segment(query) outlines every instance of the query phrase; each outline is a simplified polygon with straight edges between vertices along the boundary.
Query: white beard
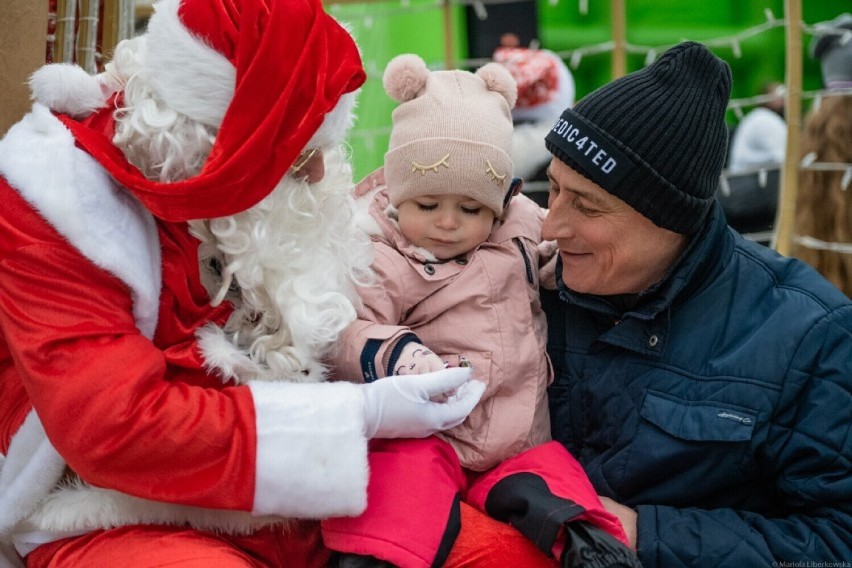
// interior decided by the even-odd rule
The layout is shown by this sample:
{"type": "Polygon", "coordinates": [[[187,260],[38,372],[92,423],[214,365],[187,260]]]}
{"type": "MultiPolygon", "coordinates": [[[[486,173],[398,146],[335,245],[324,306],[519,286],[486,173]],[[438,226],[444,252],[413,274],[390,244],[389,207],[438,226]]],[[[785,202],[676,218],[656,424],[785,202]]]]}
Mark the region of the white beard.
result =
{"type": "Polygon", "coordinates": [[[355,286],[369,281],[372,250],[369,238],[354,225],[351,170],[340,149],[325,151],[325,178],[315,185],[286,175],[270,195],[249,210],[233,216],[191,223],[193,233],[203,242],[200,253],[203,266],[210,267],[213,258],[221,268],[221,276],[207,270],[207,283],[214,304],[226,298],[234,303],[235,311],[223,328],[209,325],[198,332],[200,346],[208,369],[219,373],[226,382],[242,383],[253,380],[319,381],[325,377],[326,369],[322,361],[334,348],[338,335],[355,317],[359,300],[355,286]]]}

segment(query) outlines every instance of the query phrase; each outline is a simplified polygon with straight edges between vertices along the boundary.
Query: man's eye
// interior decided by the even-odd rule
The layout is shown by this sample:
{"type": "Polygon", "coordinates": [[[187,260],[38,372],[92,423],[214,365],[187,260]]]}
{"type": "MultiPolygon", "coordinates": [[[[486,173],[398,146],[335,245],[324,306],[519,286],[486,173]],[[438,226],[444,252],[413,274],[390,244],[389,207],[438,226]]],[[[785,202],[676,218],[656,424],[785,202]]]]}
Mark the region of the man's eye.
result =
{"type": "Polygon", "coordinates": [[[425,204],[417,202],[416,203],[418,208],[422,211],[431,211],[437,208],[437,204],[425,204]]]}
{"type": "Polygon", "coordinates": [[[593,216],[597,215],[600,211],[585,206],[580,199],[575,199],[573,203],[573,207],[579,212],[584,215],[589,216],[593,216]]]}
{"type": "Polygon", "coordinates": [[[554,196],[559,194],[559,187],[556,185],[551,184],[549,189],[550,193],[554,195],[554,196]]]}

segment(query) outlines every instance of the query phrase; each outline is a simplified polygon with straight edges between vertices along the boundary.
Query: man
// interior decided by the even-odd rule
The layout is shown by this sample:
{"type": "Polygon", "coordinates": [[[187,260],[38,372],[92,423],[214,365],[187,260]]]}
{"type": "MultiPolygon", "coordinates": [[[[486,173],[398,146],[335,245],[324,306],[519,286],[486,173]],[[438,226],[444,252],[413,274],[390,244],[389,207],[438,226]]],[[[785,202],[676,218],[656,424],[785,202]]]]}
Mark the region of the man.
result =
{"type": "Polygon", "coordinates": [[[558,290],[543,292],[543,305],[549,321],[549,350],[556,376],[549,391],[553,433],[582,463],[607,508],[619,516],[644,566],[767,566],[808,562],[849,562],[852,551],[852,303],[808,266],[747,241],[728,227],[714,196],[726,149],[725,111],[731,87],[730,68],[700,44],[684,42],[668,51],[655,64],[607,84],[565,111],[545,140],[554,157],[550,166],[550,208],[541,236],[558,242],[558,290]]]}
{"type": "Polygon", "coordinates": [[[120,44],[104,75],[94,78],[71,66],[47,66],[34,75],[32,85],[38,104],[0,143],[0,455],[0,543],[10,564],[25,556],[28,565],[147,566],[323,565],[327,559],[315,526],[284,519],[360,514],[366,503],[368,439],[425,436],[460,423],[479,399],[484,387],[459,369],[425,375],[418,383],[391,378],[368,385],[323,382],[323,363],[339,331],[354,318],[355,285],[366,278],[370,246],[351,223],[350,171],[337,148],[351,120],[355,92],[365,79],[357,48],[348,33],[322,10],[320,0],[274,1],[163,0],[157,4],[146,35],[120,44]],[[454,390],[446,404],[429,400],[454,390]]]}

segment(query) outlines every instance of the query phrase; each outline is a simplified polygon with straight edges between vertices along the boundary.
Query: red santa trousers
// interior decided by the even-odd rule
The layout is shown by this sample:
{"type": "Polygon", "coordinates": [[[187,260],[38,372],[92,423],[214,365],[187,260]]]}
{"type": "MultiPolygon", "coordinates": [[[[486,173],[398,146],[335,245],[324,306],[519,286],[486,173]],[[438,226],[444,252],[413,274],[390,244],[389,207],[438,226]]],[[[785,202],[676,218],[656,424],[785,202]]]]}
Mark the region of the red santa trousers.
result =
{"type": "Polygon", "coordinates": [[[330,553],[322,544],[317,522],[293,522],[286,531],[280,525],[259,530],[249,535],[229,535],[178,527],[138,525],[93,532],[82,536],[62,540],[39,546],[26,557],[26,568],[128,567],[139,568],[160,568],[164,566],[187,568],[268,568],[274,567],[323,568],[330,558],[330,553]]]}
{"type": "MultiPolygon", "coordinates": [[[[68,568],[102,566],[131,566],[135,568],[159,568],[164,566],[188,568],[319,568],[326,565],[330,553],[321,543],[319,522],[304,522],[293,525],[286,533],[279,528],[267,528],[246,536],[231,536],[177,527],[147,526],[131,526],[96,532],[43,545],[35,549],[26,559],[27,568],[68,568]]],[[[466,504],[461,504],[461,516],[463,527],[444,568],[504,568],[508,566],[523,566],[527,568],[554,568],[555,563],[512,527],[494,520],[466,504]]]]}
{"type": "Polygon", "coordinates": [[[321,522],[324,543],[331,549],[342,552],[373,556],[406,568],[443,566],[461,529],[460,501],[465,502],[493,517],[510,522],[545,552],[551,554],[562,547],[557,540],[563,523],[580,520],[596,525],[626,544],[626,536],[617,518],[605,510],[581,466],[559,443],[551,442],[538,446],[511,458],[485,472],[472,472],[462,468],[452,447],[440,439],[434,437],[420,440],[372,440],[370,447],[370,475],[367,511],[359,517],[333,518],[321,522]]]}

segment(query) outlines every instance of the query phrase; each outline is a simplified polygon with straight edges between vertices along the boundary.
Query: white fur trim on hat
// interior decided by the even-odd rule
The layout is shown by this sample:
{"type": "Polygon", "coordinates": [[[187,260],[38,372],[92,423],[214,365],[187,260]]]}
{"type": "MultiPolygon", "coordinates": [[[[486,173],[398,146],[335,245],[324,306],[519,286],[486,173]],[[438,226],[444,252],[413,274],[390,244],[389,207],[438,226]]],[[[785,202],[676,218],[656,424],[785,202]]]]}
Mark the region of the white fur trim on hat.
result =
{"type": "MultiPolygon", "coordinates": [[[[182,22],[178,13],[181,0],[161,0],[154,5],[155,10],[149,22],[147,34],[147,58],[144,68],[144,76],[168,106],[194,120],[215,128],[219,127],[233,98],[237,71],[227,58],[212,47],[203,39],[190,32],[182,22]]],[[[333,110],[326,115],[325,120],[309,142],[307,147],[326,147],[339,143],[346,135],[354,120],[354,108],[357,95],[357,91],[342,96],[333,110]]]]}
{"type": "MultiPolygon", "coordinates": [[[[545,50],[540,50],[542,54],[553,59],[556,65],[557,81],[557,87],[551,99],[544,103],[533,106],[515,107],[512,111],[512,116],[515,121],[524,122],[529,121],[533,122],[544,121],[551,127],[565,109],[573,106],[576,88],[573,75],[560,57],[553,53],[545,50]]],[[[540,140],[538,146],[543,146],[540,140]]]]}
{"type": "Polygon", "coordinates": [[[203,124],[218,128],[233,97],[237,72],[227,58],[211,47],[202,39],[192,34],[183,24],[178,14],[180,0],[161,0],[154,5],[154,13],[149,22],[147,36],[148,53],[143,73],[146,79],[171,108],[203,124]]]}
{"type": "Polygon", "coordinates": [[[100,80],[98,76],[91,75],[77,65],[68,63],[57,63],[43,66],[31,75],[29,81],[32,99],[57,112],[67,114],[77,118],[84,117],[105,106],[106,101],[112,90],[100,80]]]}
{"type": "MultiPolygon", "coordinates": [[[[326,114],[320,127],[313,135],[305,148],[328,147],[339,145],[345,139],[355,120],[355,110],[361,89],[360,88],[352,92],[341,95],[335,107],[326,114]]],[[[345,22],[338,22],[346,32],[352,35],[350,27],[345,22]]]]}
{"type": "Polygon", "coordinates": [[[320,127],[314,134],[306,147],[312,148],[317,147],[330,147],[339,144],[346,136],[354,121],[354,109],[360,89],[351,93],[347,93],[341,96],[334,108],[326,114],[323,122],[320,127]]]}

